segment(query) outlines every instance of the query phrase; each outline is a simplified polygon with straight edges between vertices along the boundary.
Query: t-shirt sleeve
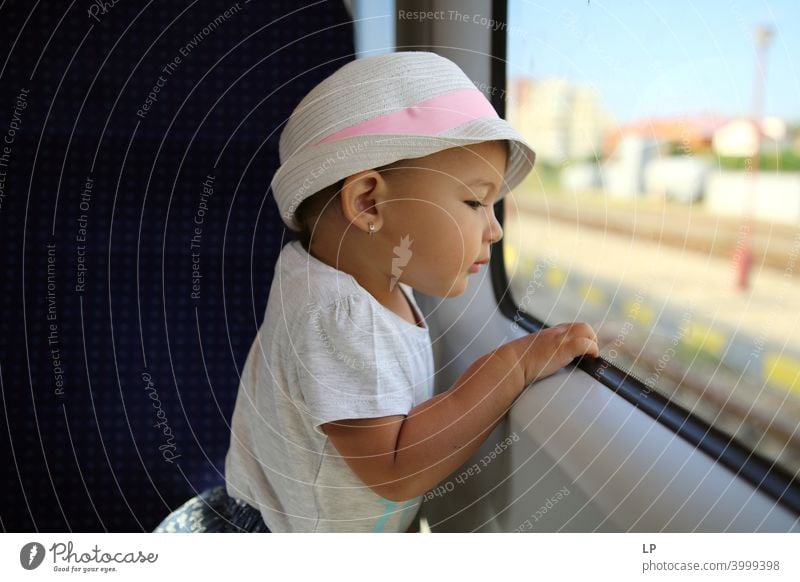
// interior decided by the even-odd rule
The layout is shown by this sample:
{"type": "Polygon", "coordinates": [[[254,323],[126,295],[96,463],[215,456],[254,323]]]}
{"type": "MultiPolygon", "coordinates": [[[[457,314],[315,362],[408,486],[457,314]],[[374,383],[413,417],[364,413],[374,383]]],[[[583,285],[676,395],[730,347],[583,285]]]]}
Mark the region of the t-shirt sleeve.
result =
{"type": "Polygon", "coordinates": [[[324,435],[319,425],[336,420],[360,418],[371,418],[408,413],[413,406],[414,388],[404,362],[409,362],[403,342],[399,341],[399,330],[386,319],[394,314],[385,313],[367,297],[351,294],[327,306],[311,306],[296,329],[291,356],[295,362],[305,412],[311,416],[314,428],[318,433],[324,435]]]}

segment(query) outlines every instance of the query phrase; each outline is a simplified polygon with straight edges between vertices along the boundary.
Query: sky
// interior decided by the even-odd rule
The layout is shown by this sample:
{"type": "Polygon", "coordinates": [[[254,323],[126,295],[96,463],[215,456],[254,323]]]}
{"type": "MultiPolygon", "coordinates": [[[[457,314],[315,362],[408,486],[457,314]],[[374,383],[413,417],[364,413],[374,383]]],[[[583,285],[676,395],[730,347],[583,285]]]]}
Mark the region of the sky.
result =
{"type": "Polygon", "coordinates": [[[660,2],[632,0],[509,0],[508,37],[508,77],[519,75],[537,78],[564,78],[578,84],[594,86],[600,95],[601,104],[620,122],[652,117],[708,113],[726,115],[750,115],[754,110],[754,80],[756,76],[755,25],[769,25],[776,31],[766,51],[764,115],[776,116],[800,124],[800,3],[796,0],[677,0],[660,2]]]}

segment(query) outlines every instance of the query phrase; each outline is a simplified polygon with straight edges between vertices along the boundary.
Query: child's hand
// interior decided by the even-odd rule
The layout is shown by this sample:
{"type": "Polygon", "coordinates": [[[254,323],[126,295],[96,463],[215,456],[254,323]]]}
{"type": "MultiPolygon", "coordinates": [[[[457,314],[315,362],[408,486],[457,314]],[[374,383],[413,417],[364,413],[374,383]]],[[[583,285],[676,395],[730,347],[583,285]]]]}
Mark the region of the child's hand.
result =
{"type": "Polygon", "coordinates": [[[515,356],[524,370],[525,378],[525,385],[549,376],[579,356],[588,355],[595,357],[599,356],[597,337],[592,327],[586,323],[563,323],[518,339],[505,345],[513,348],[515,356]]]}

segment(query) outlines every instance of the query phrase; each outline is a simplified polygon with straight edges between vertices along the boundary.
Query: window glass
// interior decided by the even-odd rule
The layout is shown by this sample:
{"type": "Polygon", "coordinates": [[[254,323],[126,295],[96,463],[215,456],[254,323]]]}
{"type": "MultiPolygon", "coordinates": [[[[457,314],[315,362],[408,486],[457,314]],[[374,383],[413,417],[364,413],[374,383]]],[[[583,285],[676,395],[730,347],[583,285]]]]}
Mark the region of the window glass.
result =
{"type": "Polygon", "coordinates": [[[354,41],[357,58],[369,57],[387,53],[394,52],[395,44],[395,0],[353,0],[348,2],[351,6],[354,25],[354,41]]]}
{"type": "Polygon", "coordinates": [[[604,359],[640,379],[648,391],[657,391],[795,475],[800,467],[800,153],[800,71],[795,58],[800,52],[800,4],[790,1],[713,3],[533,2],[509,0],[506,116],[538,152],[535,172],[507,199],[504,248],[512,295],[521,310],[549,324],[586,320],[597,329],[604,359]]]}

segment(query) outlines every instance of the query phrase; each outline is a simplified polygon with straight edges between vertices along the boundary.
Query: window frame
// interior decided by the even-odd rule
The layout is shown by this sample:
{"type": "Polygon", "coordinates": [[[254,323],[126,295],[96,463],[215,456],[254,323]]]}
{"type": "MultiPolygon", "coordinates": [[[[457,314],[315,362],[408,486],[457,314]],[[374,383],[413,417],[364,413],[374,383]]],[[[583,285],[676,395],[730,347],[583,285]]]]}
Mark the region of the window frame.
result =
{"type": "MultiPolygon", "coordinates": [[[[571,363],[568,368],[577,367],[692,445],[776,501],[785,508],[800,516],[800,480],[767,458],[752,450],[733,437],[715,428],[689,411],[657,392],[647,389],[646,384],[634,375],[601,358],[580,361],[571,363]]],[[[490,274],[491,284],[500,313],[511,321],[516,320],[520,327],[531,334],[547,327],[545,323],[522,309],[511,297],[510,284],[504,261],[504,246],[502,242],[491,246],[490,274]]],[[[491,32],[491,86],[508,89],[506,69],[507,49],[506,26],[491,32]]],[[[492,17],[495,22],[508,22],[508,1],[492,2],[492,17]]],[[[506,118],[504,92],[496,92],[489,99],[500,117],[506,118]]],[[[494,210],[499,222],[504,225],[504,199],[495,204],[494,210]]]]}

